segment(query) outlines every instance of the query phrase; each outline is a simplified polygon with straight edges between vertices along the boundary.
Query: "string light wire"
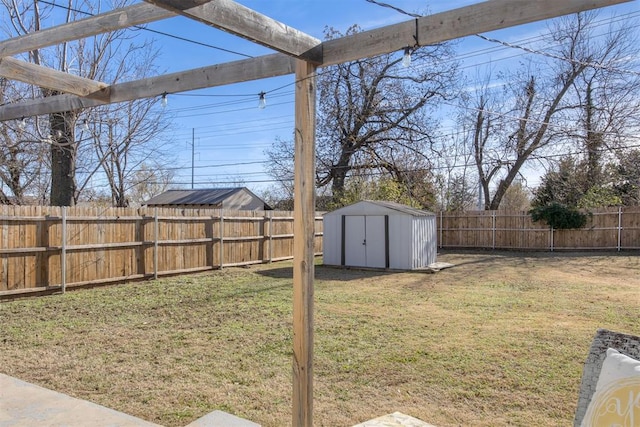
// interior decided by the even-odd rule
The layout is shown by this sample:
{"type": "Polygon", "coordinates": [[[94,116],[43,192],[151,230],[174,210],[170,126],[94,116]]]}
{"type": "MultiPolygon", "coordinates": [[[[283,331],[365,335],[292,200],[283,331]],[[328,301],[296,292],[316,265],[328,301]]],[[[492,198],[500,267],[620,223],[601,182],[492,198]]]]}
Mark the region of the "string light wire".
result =
{"type": "MultiPolygon", "coordinates": [[[[248,58],[253,58],[253,56],[240,52],[218,46],[213,45],[191,39],[160,31],[148,28],[144,26],[135,25],[130,28],[132,28],[160,35],[193,44],[232,54],[248,58]]],[[[37,0],[38,2],[73,12],[90,16],[95,16],[95,14],[68,6],[58,4],[52,1],[44,0],[37,0]]]]}

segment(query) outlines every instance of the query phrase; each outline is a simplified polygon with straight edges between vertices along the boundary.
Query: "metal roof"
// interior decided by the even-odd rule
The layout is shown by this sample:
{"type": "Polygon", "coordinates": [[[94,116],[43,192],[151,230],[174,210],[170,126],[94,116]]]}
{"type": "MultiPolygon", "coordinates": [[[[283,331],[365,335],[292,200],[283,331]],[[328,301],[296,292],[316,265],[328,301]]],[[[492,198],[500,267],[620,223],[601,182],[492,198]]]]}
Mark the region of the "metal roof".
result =
{"type": "Polygon", "coordinates": [[[370,200],[366,200],[366,202],[371,203],[394,210],[414,216],[431,216],[435,215],[434,213],[409,206],[394,202],[388,201],[370,200]]]}
{"type": "Polygon", "coordinates": [[[398,203],[389,201],[371,200],[365,200],[343,207],[331,212],[325,213],[327,215],[334,213],[339,213],[344,210],[344,211],[351,210],[355,207],[359,207],[358,205],[364,206],[368,204],[371,205],[375,205],[387,209],[413,216],[435,216],[435,214],[431,212],[412,207],[398,203]]]}
{"type": "MultiPolygon", "coordinates": [[[[257,199],[262,200],[245,187],[235,187],[231,188],[196,189],[182,190],[168,190],[163,193],[148,200],[144,204],[149,206],[156,205],[207,205],[216,206],[221,204],[226,199],[239,192],[246,192],[257,199]]],[[[269,207],[265,202],[265,208],[269,207]]]]}

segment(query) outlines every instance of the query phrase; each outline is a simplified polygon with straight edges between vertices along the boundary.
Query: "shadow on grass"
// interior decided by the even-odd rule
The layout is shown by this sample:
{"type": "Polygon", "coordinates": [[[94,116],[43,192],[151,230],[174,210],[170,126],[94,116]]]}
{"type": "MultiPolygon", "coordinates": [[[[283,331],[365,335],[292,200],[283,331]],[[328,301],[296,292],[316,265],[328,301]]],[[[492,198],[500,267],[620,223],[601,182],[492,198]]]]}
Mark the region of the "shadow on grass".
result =
{"type": "MultiPolygon", "coordinates": [[[[394,272],[379,270],[333,267],[323,266],[315,266],[315,279],[319,280],[336,281],[343,281],[360,280],[364,278],[370,278],[374,277],[392,275],[394,272]]],[[[257,273],[264,276],[277,279],[293,279],[293,271],[292,267],[284,267],[282,268],[276,268],[259,271],[257,273]]]]}

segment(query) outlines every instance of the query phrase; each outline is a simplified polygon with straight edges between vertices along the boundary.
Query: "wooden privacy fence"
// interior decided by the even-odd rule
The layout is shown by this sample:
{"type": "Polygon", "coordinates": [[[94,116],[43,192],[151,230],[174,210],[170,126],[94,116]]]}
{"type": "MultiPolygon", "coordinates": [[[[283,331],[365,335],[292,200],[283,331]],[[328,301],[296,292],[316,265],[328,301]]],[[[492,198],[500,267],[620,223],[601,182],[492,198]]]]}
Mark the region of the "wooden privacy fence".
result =
{"type": "Polygon", "coordinates": [[[555,230],[540,222],[533,222],[530,215],[524,211],[484,211],[462,212],[441,212],[438,216],[438,240],[440,248],[476,248],[526,250],[573,250],[604,249],[609,250],[640,249],[640,207],[598,209],[591,211],[586,226],[581,229],[571,230],[555,230]]]}
{"type": "MultiPolygon", "coordinates": [[[[194,272],[289,259],[293,257],[293,218],[291,212],[275,211],[224,211],[216,209],[116,208],[16,206],[0,206],[0,296],[51,290],[63,290],[68,286],[94,285],[143,278],[156,278],[160,275],[194,272]]],[[[316,217],[315,253],[320,254],[322,249],[322,217],[316,217]]]]}
{"type": "MultiPolygon", "coordinates": [[[[35,206],[0,206],[0,296],[51,290],[62,290],[69,286],[94,285],[143,278],[156,278],[160,275],[186,273],[289,259],[293,257],[293,218],[291,212],[279,211],[254,212],[207,209],[47,207],[35,206]]],[[[437,240],[439,248],[473,248],[527,250],[571,250],[600,249],[611,250],[640,249],[640,207],[592,210],[587,226],[578,230],[554,230],[541,223],[534,223],[526,212],[500,211],[442,212],[438,214],[437,240]]],[[[322,249],[322,217],[316,217],[315,253],[320,256],[322,249]]]]}

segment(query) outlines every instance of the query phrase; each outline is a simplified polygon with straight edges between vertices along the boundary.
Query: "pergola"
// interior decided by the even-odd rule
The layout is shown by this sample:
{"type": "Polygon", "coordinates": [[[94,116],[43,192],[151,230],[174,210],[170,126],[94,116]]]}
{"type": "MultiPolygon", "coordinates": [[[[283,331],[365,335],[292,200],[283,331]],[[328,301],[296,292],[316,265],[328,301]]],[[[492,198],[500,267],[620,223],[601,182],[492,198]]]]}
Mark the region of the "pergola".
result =
{"type": "Polygon", "coordinates": [[[292,422],[294,426],[311,426],[313,410],[313,331],[315,178],[315,74],[317,68],[450,40],[457,38],[626,2],[632,0],[489,0],[458,9],[419,18],[324,42],[246,7],[232,0],[146,0],[131,6],[0,42],[0,76],[55,90],[64,94],[0,106],[0,121],[81,109],[95,106],[231,84],[290,74],[295,74],[294,234],[293,299],[293,401],[292,422]],[[11,56],[32,50],[172,17],[182,15],[273,49],[278,53],[111,85],[47,68],[16,59],[11,56]]]}

